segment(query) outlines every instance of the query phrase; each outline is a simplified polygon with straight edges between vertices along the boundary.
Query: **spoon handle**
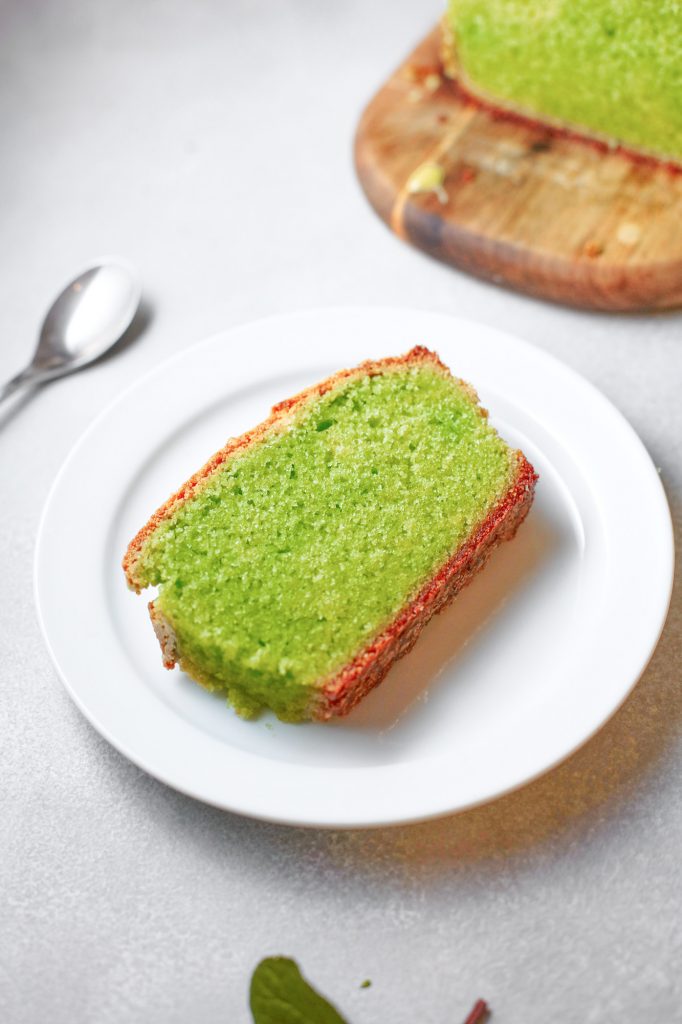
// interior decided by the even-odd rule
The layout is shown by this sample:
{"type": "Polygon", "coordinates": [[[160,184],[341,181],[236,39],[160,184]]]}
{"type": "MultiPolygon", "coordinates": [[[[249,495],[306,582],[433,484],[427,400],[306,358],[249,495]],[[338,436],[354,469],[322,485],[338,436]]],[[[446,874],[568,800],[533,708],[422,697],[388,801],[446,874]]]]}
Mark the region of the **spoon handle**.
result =
{"type": "Polygon", "coordinates": [[[26,385],[33,379],[33,375],[29,370],[25,369],[19,373],[2,385],[0,385],[0,402],[12,394],[21,387],[26,385]]]}

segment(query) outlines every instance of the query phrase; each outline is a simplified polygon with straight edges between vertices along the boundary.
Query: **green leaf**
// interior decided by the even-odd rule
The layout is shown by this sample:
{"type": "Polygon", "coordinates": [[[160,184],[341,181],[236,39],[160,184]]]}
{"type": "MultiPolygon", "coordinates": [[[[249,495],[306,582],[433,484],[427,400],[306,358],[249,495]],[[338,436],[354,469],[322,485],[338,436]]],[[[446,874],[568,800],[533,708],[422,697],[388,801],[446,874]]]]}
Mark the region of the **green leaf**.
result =
{"type": "Polygon", "coordinates": [[[263,960],[256,968],[252,977],[250,991],[250,1006],[255,1024],[347,1024],[335,1008],[314,990],[303,978],[295,961],[285,957],[274,957],[263,960]]]}

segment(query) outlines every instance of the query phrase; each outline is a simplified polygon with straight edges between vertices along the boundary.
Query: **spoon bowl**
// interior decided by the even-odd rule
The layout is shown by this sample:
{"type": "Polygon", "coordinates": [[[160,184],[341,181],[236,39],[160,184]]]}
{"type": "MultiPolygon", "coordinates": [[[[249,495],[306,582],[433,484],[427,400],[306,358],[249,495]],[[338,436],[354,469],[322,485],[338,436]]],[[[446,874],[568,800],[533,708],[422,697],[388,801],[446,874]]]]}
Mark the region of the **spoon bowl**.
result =
{"type": "Polygon", "coordinates": [[[130,325],[139,306],[142,291],[134,269],[122,260],[110,258],[86,269],[67,285],[57,297],[43,321],[36,350],[30,365],[0,389],[0,400],[22,385],[41,384],[79,369],[99,358],[118,341],[130,325]]]}

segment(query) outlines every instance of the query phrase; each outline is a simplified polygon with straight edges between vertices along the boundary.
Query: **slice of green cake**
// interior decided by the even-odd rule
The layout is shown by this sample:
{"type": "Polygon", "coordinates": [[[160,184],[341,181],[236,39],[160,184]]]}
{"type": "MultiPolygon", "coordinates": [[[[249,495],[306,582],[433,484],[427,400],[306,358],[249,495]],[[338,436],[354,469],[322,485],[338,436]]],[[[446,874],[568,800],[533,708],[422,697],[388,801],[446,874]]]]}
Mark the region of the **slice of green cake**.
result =
{"type": "Polygon", "coordinates": [[[432,614],[441,609],[484,563],[493,546],[514,533],[532,502],[535,474],[521,453],[509,448],[488,422],[471,387],[453,378],[434,353],[417,347],[404,357],[366,363],[338,374],[274,408],[269,420],[226,445],[157,512],[130,544],[123,563],[129,585],[137,591],[152,585],[160,589],[149,607],[167,668],[177,664],[205,687],[224,695],[240,714],[248,717],[267,707],[287,722],[345,713],[385,675],[394,660],[409,649],[432,614]]]}
{"type": "Polygon", "coordinates": [[[591,133],[603,139],[666,158],[682,160],[682,9],[676,0],[456,0],[450,0],[446,17],[448,61],[465,86],[482,98],[517,111],[591,133]]]}

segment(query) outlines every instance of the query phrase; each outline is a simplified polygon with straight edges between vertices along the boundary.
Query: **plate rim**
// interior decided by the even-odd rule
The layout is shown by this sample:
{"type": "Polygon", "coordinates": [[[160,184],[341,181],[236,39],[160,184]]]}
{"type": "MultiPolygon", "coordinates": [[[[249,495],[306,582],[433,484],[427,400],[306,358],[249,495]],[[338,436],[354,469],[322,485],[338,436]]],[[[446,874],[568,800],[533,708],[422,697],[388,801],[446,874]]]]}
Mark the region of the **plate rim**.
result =
{"type": "MultiPolygon", "coordinates": [[[[69,695],[86,719],[114,748],[148,774],[184,794],[225,810],[258,820],[297,826],[334,829],[383,827],[427,820],[457,813],[485,804],[524,787],[565,761],[595,736],[626,701],[649,664],[664,629],[672,595],[675,561],[673,524],[667,496],[658,472],[643,442],[627,419],[606,395],[575,369],[550,353],[513,333],[478,321],[441,311],[399,306],[375,305],[327,306],[323,305],[245,321],[215,332],[175,353],[149,369],[115,396],[92,420],[73,445],[62,463],[48,492],[41,514],[36,538],[33,565],[33,588],[39,626],[56,672],[69,695]],[[631,679],[619,699],[596,725],[572,746],[524,777],[479,798],[418,813],[354,818],[345,814],[333,819],[318,820],[290,813],[267,813],[252,810],[229,798],[219,800],[198,792],[196,787],[173,778],[130,749],[130,744],[117,738],[89,707],[62,667],[50,637],[41,600],[41,560],[46,540],[46,526],[61,483],[80,451],[119,405],[123,406],[132,394],[144,391],[151,381],[171,371],[174,365],[245,329],[268,329],[279,323],[318,317],[360,317],[364,316],[393,317],[397,314],[428,318],[475,330],[528,354],[533,361],[550,367],[586,391],[613,415],[649,465],[651,480],[657,482],[660,509],[665,513],[658,526],[665,526],[667,580],[661,583],[661,615],[655,635],[651,634],[646,645],[647,653],[630,673],[631,679]]],[[[338,770],[346,772],[371,770],[366,767],[346,767],[338,770]]],[[[371,767],[394,769],[405,766],[383,765],[371,767]]],[[[243,755],[258,759],[258,755],[242,750],[243,755]]]]}

